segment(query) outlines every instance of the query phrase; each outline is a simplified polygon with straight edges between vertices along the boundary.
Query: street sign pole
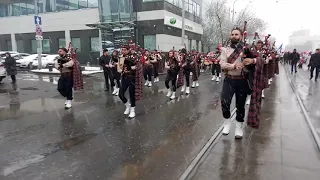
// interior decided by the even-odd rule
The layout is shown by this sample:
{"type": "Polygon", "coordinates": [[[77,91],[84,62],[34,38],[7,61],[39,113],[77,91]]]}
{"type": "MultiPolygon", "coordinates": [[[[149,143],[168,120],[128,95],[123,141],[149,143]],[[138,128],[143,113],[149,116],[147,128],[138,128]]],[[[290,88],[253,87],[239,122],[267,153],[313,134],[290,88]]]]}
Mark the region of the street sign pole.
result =
{"type": "Polygon", "coordinates": [[[182,0],[182,26],[181,31],[182,29],[181,40],[181,45],[184,46],[185,44],[184,40],[185,38],[185,0],[182,0]]]}
{"type": "MultiPolygon", "coordinates": [[[[37,45],[38,61],[38,69],[40,70],[42,67],[42,62],[41,58],[42,50],[42,40],[39,38],[35,39],[37,40],[37,45]]],[[[35,1],[34,5],[35,3],[35,17],[38,17],[38,4],[38,0],[33,0],[35,1]]],[[[36,29],[38,25],[39,26],[40,26],[39,19],[40,18],[37,18],[36,21],[36,29]]]]}

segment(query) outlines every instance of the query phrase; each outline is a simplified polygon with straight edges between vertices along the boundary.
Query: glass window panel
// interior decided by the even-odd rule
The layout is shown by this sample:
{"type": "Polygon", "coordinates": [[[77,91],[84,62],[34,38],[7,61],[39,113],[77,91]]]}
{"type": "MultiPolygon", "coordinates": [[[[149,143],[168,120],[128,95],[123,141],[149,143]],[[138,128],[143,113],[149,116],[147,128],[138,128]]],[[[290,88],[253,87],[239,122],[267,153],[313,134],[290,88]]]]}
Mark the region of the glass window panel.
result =
{"type": "Polygon", "coordinates": [[[156,48],[156,36],[154,35],[145,35],[144,38],[144,48],[151,50],[157,49],[156,48]]]}
{"type": "MultiPolygon", "coordinates": [[[[88,7],[90,8],[94,7],[98,7],[98,0],[88,0],[88,7]]],[[[104,1],[106,0],[102,0],[104,1]]]]}
{"type": "Polygon", "coordinates": [[[45,8],[46,12],[53,12],[54,10],[54,2],[53,1],[55,0],[46,0],[45,8]]]}
{"type": "Polygon", "coordinates": [[[92,1],[90,0],[79,0],[79,9],[88,8],[88,1],[92,1]]]}
{"type": "Polygon", "coordinates": [[[24,53],[24,49],[23,40],[18,40],[16,41],[17,43],[17,51],[21,53],[24,53]]]}
{"type": "Polygon", "coordinates": [[[50,40],[48,39],[43,39],[42,44],[43,42],[43,49],[42,47],[43,52],[50,52],[51,51],[50,44],[50,40]]]}
{"type": "Polygon", "coordinates": [[[20,6],[20,4],[18,3],[14,3],[16,4],[12,4],[12,11],[13,15],[12,13],[13,16],[17,16],[21,15],[20,6]]]}
{"type": "Polygon", "coordinates": [[[62,11],[70,9],[69,8],[69,1],[67,0],[56,0],[56,10],[58,11],[62,11]]]}
{"type": "Polygon", "coordinates": [[[65,38],[62,38],[58,39],[59,48],[66,47],[66,42],[65,38]]]}
{"type": "Polygon", "coordinates": [[[77,51],[77,52],[81,52],[81,39],[79,38],[73,38],[71,39],[72,45],[72,47],[77,48],[78,48],[77,51]]]}
{"type": "Polygon", "coordinates": [[[196,14],[199,18],[200,16],[200,5],[197,4],[197,14],[196,14]]]}
{"type": "Polygon", "coordinates": [[[20,14],[23,15],[27,15],[27,4],[25,3],[20,3],[20,14]]]}
{"type": "Polygon", "coordinates": [[[7,17],[9,15],[8,12],[8,5],[4,4],[0,4],[0,17],[7,17]]]}
{"type": "Polygon", "coordinates": [[[35,13],[35,9],[33,8],[35,8],[34,3],[34,1],[26,3],[26,6],[27,14],[34,14],[35,13]]]}
{"type": "Polygon", "coordinates": [[[91,37],[90,41],[91,45],[91,49],[89,49],[93,52],[100,52],[99,41],[99,37],[91,37]]]}
{"type": "Polygon", "coordinates": [[[7,46],[8,51],[12,51],[12,44],[11,40],[8,40],[7,42],[6,40],[7,46]]]}
{"type": "Polygon", "coordinates": [[[78,0],[69,0],[69,9],[72,10],[79,9],[79,5],[77,4],[79,3],[78,0]]]}
{"type": "Polygon", "coordinates": [[[32,53],[37,53],[37,40],[31,40],[31,47],[32,53]]]}

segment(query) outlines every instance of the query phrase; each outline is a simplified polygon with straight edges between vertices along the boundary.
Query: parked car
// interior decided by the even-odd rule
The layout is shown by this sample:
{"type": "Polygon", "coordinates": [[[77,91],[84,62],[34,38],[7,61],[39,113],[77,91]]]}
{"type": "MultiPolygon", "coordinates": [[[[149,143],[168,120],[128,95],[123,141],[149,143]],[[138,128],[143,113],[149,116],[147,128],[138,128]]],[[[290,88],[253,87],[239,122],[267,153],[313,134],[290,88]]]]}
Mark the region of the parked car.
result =
{"type": "MultiPolygon", "coordinates": [[[[47,68],[49,64],[54,64],[54,59],[58,56],[60,55],[57,54],[53,54],[55,55],[47,55],[46,57],[42,58],[41,64],[42,62],[42,68],[47,68]]],[[[35,68],[38,68],[38,61],[34,61],[32,65],[34,69],[35,68]]]]}
{"type": "MultiPolygon", "coordinates": [[[[17,66],[21,68],[26,68],[31,69],[34,62],[37,61],[38,61],[38,54],[32,54],[28,56],[21,59],[17,60],[17,66]]],[[[48,54],[41,54],[41,57],[44,58],[48,56],[48,54]]]]}
{"type": "MultiPolygon", "coordinates": [[[[31,54],[25,53],[11,53],[9,52],[12,58],[13,57],[16,61],[24,58],[25,57],[29,56],[31,54]]],[[[4,62],[5,60],[5,56],[4,53],[2,57],[1,55],[1,62],[4,62]]],[[[20,66],[18,64],[17,62],[17,66],[20,66]]]]}
{"type": "Polygon", "coordinates": [[[15,54],[18,54],[18,52],[14,51],[0,51],[0,62],[4,63],[5,59],[5,53],[8,52],[12,55],[11,56],[15,54]]]}
{"type": "Polygon", "coordinates": [[[6,76],[6,70],[3,63],[1,61],[0,64],[0,84],[2,81],[6,76]]]}

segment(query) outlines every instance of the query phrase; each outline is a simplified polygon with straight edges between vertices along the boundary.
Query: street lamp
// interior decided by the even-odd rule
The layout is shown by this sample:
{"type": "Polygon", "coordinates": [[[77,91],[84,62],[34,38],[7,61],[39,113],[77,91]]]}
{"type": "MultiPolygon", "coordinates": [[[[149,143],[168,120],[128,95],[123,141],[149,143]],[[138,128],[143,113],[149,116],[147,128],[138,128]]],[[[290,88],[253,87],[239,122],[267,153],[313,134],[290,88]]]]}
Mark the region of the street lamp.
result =
{"type": "Polygon", "coordinates": [[[234,22],[234,13],[235,15],[234,9],[235,3],[239,0],[234,0],[233,4],[232,17],[232,25],[234,22]]]}

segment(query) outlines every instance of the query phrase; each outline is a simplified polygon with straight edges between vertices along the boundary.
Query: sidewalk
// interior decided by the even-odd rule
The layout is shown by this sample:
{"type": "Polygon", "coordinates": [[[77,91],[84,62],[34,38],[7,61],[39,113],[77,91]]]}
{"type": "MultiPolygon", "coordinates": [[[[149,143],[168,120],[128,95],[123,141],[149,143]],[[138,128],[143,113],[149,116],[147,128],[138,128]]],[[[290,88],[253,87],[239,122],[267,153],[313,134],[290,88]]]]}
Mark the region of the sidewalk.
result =
{"type": "Polygon", "coordinates": [[[261,124],[259,130],[254,130],[248,127],[245,128],[245,134],[243,140],[234,140],[234,126],[228,136],[222,136],[214,147],[209,152],[191,179],[198,180],[279,180],[319,180],[320,174],[320,154],[293,92],[288,82],[284,69],[280,66],[280,74],[274,80],[271,88],[266,91],[266,99],[263,100],[263,105],[261,115],[261,124]]]}

